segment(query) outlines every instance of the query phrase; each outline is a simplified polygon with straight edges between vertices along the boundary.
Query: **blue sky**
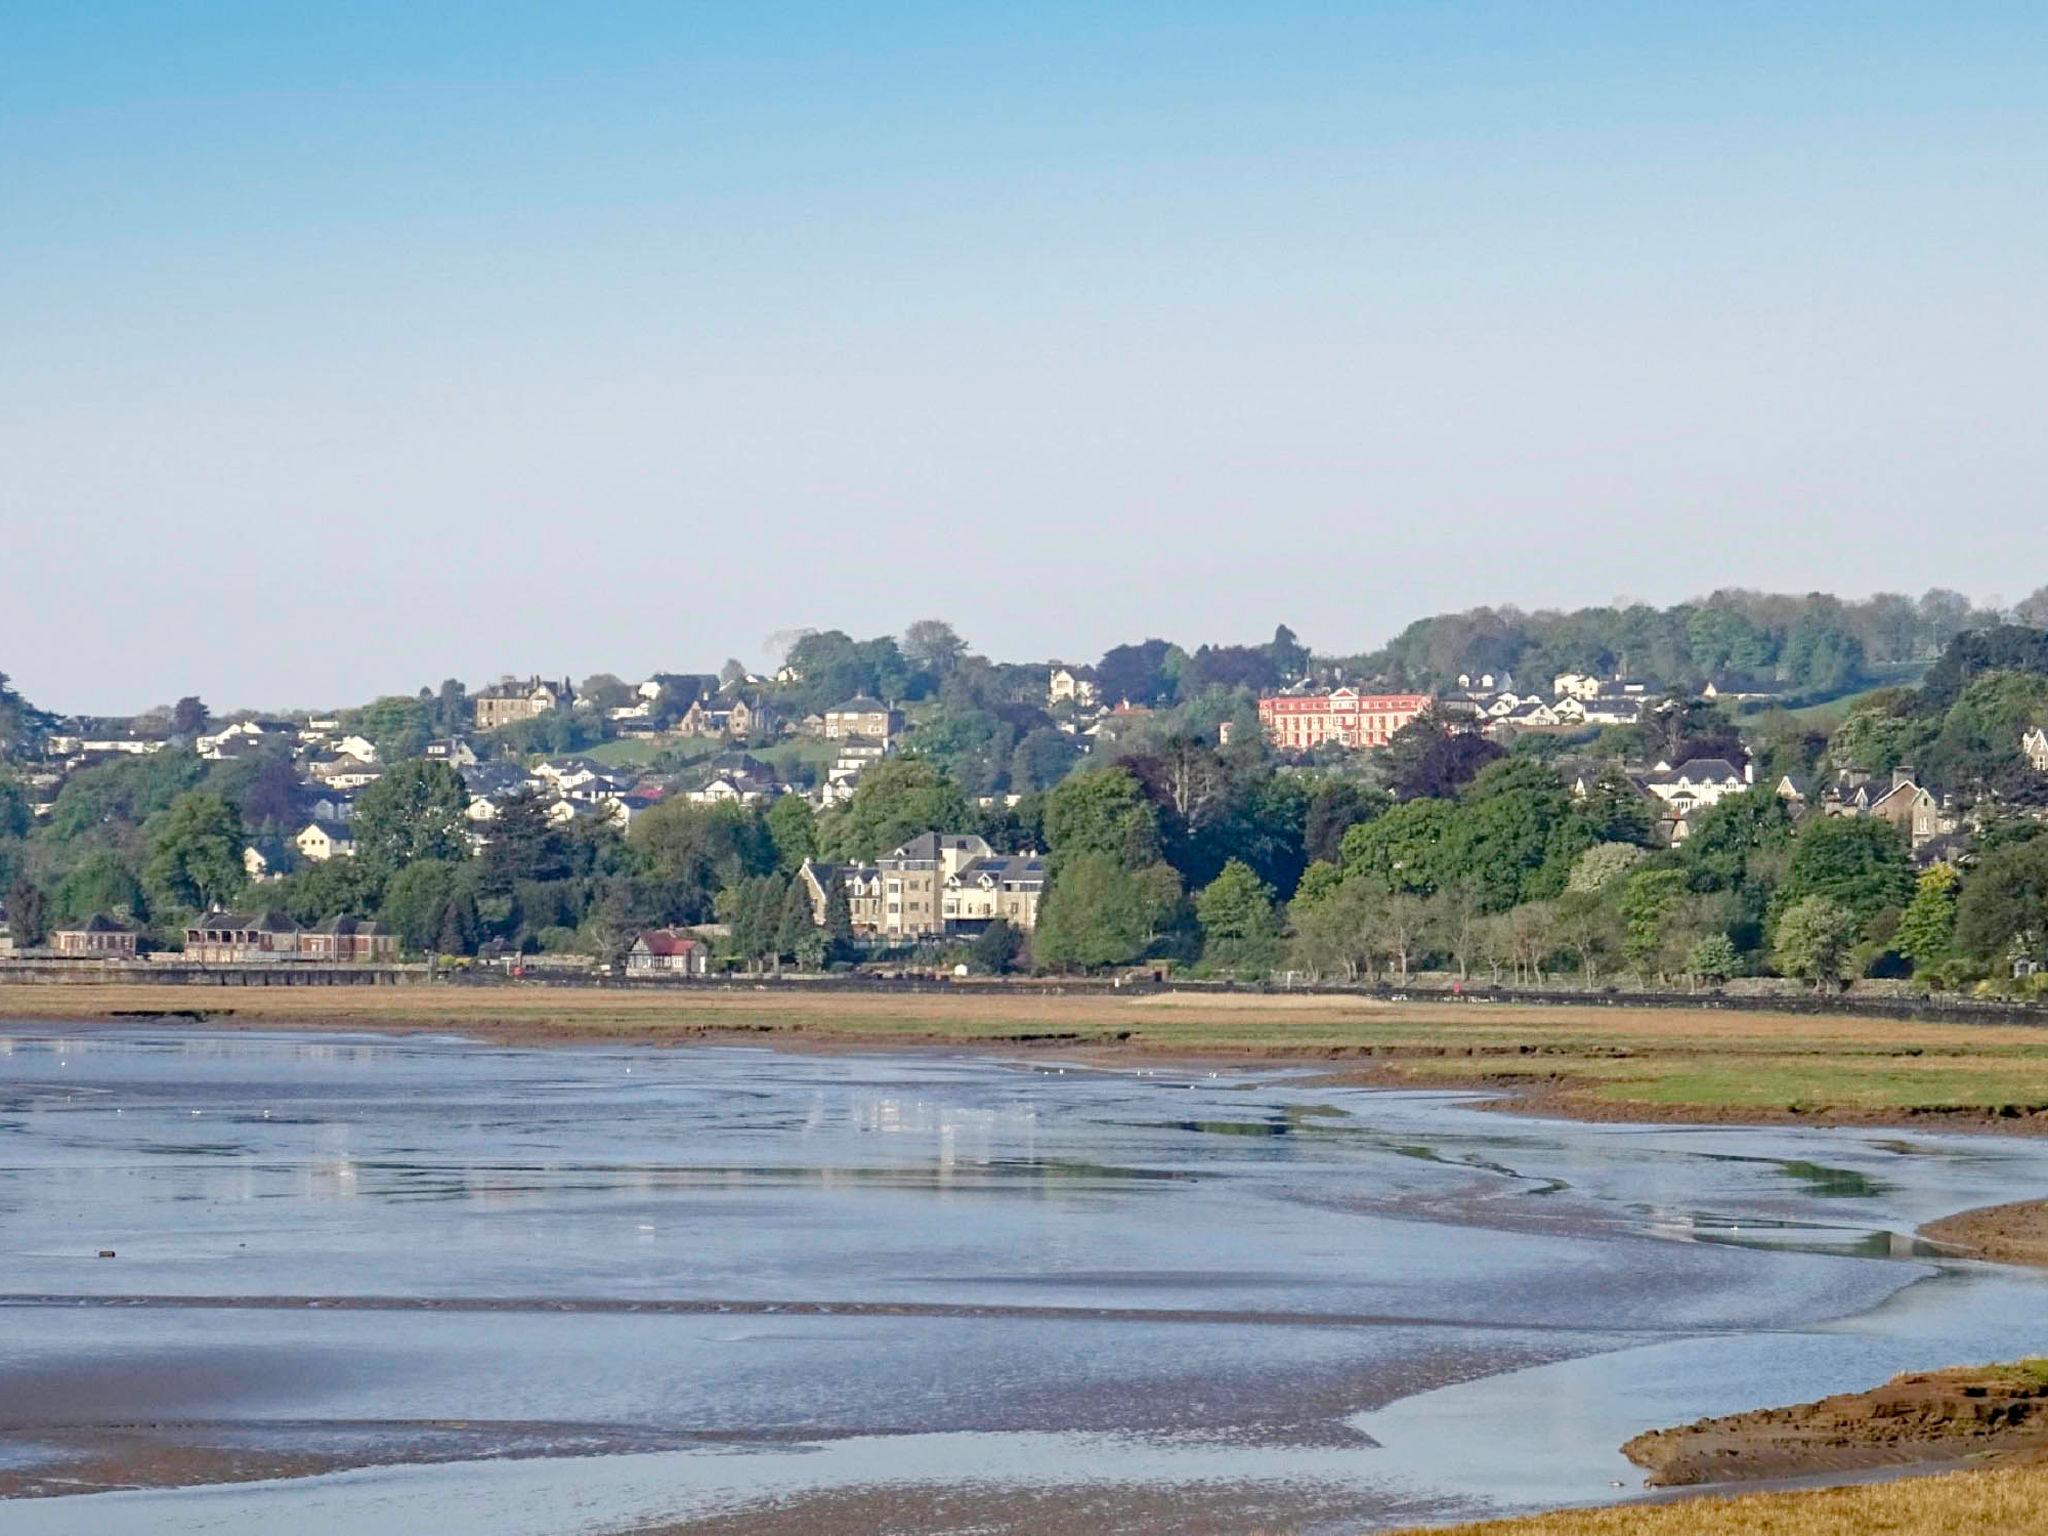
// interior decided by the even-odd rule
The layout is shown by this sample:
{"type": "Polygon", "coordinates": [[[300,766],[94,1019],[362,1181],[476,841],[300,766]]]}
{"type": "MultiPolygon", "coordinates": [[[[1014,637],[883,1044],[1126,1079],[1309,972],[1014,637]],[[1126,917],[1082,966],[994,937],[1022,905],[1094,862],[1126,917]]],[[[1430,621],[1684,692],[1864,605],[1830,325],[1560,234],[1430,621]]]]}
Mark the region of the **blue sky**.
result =
{"type": "Polygon", "coordinates": [[[198,688],[214,705],[329,705],[456,675],[709,667],[797,624],[877,633],[938,614],[994,655],[1091,655],[1120,639],[1261,637],[1283,618],[1321,649],[1362,649],[1419,614],[1481,602],[1668,601],[1728,584],[1853,592],[1943,584],[2015,597],[2048,578],[2041,555],[2048,10],[2016,5],[1207,4],[23,5],[0,4],[0,664],[37,699],[77,709],[134,709],[198,688]]]}

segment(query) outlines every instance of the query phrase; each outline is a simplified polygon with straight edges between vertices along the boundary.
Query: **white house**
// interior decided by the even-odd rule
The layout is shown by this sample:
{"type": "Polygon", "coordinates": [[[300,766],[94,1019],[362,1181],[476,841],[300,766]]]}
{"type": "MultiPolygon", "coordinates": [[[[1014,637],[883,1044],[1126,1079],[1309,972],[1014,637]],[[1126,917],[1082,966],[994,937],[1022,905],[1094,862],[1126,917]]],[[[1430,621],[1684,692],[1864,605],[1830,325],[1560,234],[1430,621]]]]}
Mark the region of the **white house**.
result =
{"type": "Polygon", "coordinates": [[[2048,730],[2036,726],[2025,733],[2021,741],[2021,750],[2034,771],[2048,773],[2048,730]]]}
{"type": "Polygon", "coordinates": [[[1661,761],[1642,781],[1644,789],[1681,813],[1714,805],[1727,796],[1745,791],[1753,784],[1754,763],[1746,763],[1741,771],[1725,759],[1690,759],[1675,768],[1661,761]]]}
{"type": "Polygon", "coordinates": [[[378,760],[378,750],[372,742],[360,735],[348,735],[333,744],[333,750],[336,755],[350,758],[362,764],[375,764],[378,760]]]}
{"type": "Polygon", "coordinates": [[[1055,661],[1050,668],[1047,697],[1049,708],[1070,701],[1076,708],[1085,710],[1098,707],[1100,701],[1098,679],[1093,668],[1070,666],[1055,661]]]}
{"type": "Polygon", "coordinates": [[[316,820],[309,823],[292,841],[301,856],[311,862],[323,863],[335,858],[352,857],[355,851],[353,836],[341,827],[316,820]]]}

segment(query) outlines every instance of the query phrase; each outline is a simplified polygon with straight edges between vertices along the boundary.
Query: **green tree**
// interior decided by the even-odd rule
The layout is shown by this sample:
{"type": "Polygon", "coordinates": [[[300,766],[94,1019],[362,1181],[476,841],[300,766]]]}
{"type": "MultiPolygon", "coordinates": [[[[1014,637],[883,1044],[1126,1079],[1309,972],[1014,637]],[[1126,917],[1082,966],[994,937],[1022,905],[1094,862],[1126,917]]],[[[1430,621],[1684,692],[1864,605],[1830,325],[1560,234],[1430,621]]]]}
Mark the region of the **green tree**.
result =
{"type": "Polygon", "coordinates": [[[1955,941],[1962,953],[1993,966],[2020,957],[2041,958],[2048,945],[2048,836],[1986,852],[1962,890],[1957,906],[1955,941]]]}
{"type": "Polygon", "coordinates": [[[806,859],[816,856],[818,849],[816,817],[809,802],[800,794],[785,794],[773,800],[764,816],[765,829],[773,848],[776,869],[793,876],[806,859]]]}
{"type": "Polygon", "coordinates": [[[849,899],[842,881],[832,877],[826,884],[822,930],[828,946],[828,959],[838,960],[849,957],[855,946],[854,933],[849,899]]]}
{"type": "Polygon", "coordinates": [[[386,885],[379,915],[381,921],[395,930],[407,951],[422,951],[437,948],[449,905],[465,882],[464,867],[447,860],[421,859],[396,872],[386,885]]]}
{"type": "Polygon", "coordinates": [[[1613,843],[1646,846],[1653,841],[1654,814],[1649,800],[1616,762],[1604,766],[1587,789],[1585,796],[1577,807],[1578,817],[1595,843],[1613,843]]]}
{"type": "Polygon", "coordinates": [[[796,879],[786,879],[779,916],[776,939],[777,952],[782,956],[796,957],[816,930],[809,894],[802,882],[796,879]]]}
{"type": "Polygon", "coordinates": [[[1893,944],[1912,963],[1916,973],[1930,973],[1955,956],[1959,877],[1954,865],[1938,861],[1919,877],[1914,895],[1901,916],[1893,944]]]}
{"type": "Polygon", "coordinates": [[[1092,968],[1131,963],[1146,954],[1162,922],[1161,898],[1167,888],[1178,886],[1171,872],[1156,864],[1147,870],[1132,870],[1110,854],[1086,851],[1065,860],[1045,897],[1033,947],[1040,964],[1053,969],[1092,968]]]}
{"type": "Polygon", "coordinates": [[[359,861],[382,878],[425,858],[460,863],[470,856],[466,811],[470,797],[457,771],[447,763],[414,759],[396,764],[362,792],[352,824],[359,861]]]}
{"type": "Polygon", "coordinates": [[[1778,924],[1775,947],[1776,964],[1783,974],[1812,982],[1820,990],[1839,985],[1845,976],[1860,924],[1853,910],[1822,894],[1803,897],[1785,911],[1778,924]]]}
{"type": "Polygon", "coordinates": [[[239,893],[247,879],[241,856],[246,841],[238,809],[216,794],[195,791],[182,795],[148,825],[149,854],[143,873],[148,887],[167,905],[203,910],[223,905],[239,893]]]}
{"type": "Polygon", "coordinates": [[[1686,961],[1686,973],[1699,982],[1711,986],[1717,986],[1740,973],[1740,956],[1733,942],[1725,932],[1711,932],[1703,935],[1691,946],[1686,961]]]}
{"type": "Polygon", "coordinates": [[[1231,970],[1262,971],[1270,968],[1276,959],[1280,932],[1270,891],[1248,864],[1233,858],[1196,897],[1196,912],[1204,937],[1203,959],[1214,968],[1231,970]]]}
{"type": "Polygon", "coordinates": [[[571,874],[569,839],[549,814],[548,803],[536,792],[526,789],[501,801],[496,815],[487,823],[487,841],[481,857],[483,889],[496,893],[510,892],[519,882],[562,880],[571,874]]]}
{"type": "Polygon", "coordinates": [[[682,922],[701,922],[709,919],[719,894],[750,876],[764,874],[775,866],[774,851],[755,838],[748,817],[733,805],[696,805],[678,798],[661,802],[634,821],[627,839],[641,869],[666,888],[668,905],[682,922]]]}
{"type": "Polygon", "coordinates": [[[347,729],[372,741],[384,763],[392,763],[419,756],[432,736],[427,707],[415,696],[384,696],[343,716],[347,729]]]}
{"type": "Polygon", "coordinates": [[[8,888],[6,895],[6,912],[11,934],[20,948],[39,948],[47,938],[49,923],[48,903],[42,888],[25,878],[17,877],[8,888]]]}
{"type": "Polygon", "coordinates": [[[1621,885],[1618,910],[1622,925],[1622,951],[1633,971],[1646,982],[1654,975],[1660,975],[1667,948],[1667,926],[1684,893],[1683,873],[1673,868],[1648,868],[1635,872],[1621,885]]]}
{"type": "Polygon", "coordinates": [[[962,789],[933,764],[913,756],[878,761],[865,770],[851,799],[819,819],[820,849],[833,860],[866,863],[926,831],[955,832],[969,826],[974,818],[962,789]]]}
{"type": "Polygon", "coordinates": [[[942,680],[955,670],[967,654],[967,645],[948,622],[936,619],[924,619],[912,623],[904,633],[899,648],[903,658],[911,666],[942,680]]]}
{"type": "Polygon", "coordinates": [[[970,957],[975,968],[987,974],[1000,975],[1013,970],[1024,948],[1023,934],[1006,919],[996,918],[976,935],[970,947],[970,957]]]}
{"type": "Polygon", "coordinates": [[[732,954],[757,969],[778,957],[787,882],[776,874],[750,876],[720,891],[717,900],[718,917],[729,926],[732,954]]]}
{"type": "Polygon", "coordinates": [[[1583,983],[1588,986],[1597,985],[1600,972],[1620,947],[1621,930],[1616,908],[1599,890],[1573,887],[1555,902],[1556,935],[1560,947],[1575,958],[1583,983]]]}
{"type": "Polygon", "coordinates": [[[1046,796],[1044,826],[1055,877],[1066,862],[1081,856],[1100,855],[1131,869],[1152,863],[1160,858],[1161,842],[1158,813],[1135,776],[1121,767],[1074,774],[1046,796]]]}
{"type": "Polygon", "coordinates": [[[1641,847],[1626,842],[1603,842],[1586,849],[1575,861],[1565,887],[1569,893],[1597,893],[1633,872],[1647,856],[1641,847]]]}
{"type": "Polygon", "coordinates": [[[1850,912],[1861,923],[1883,910],[1903,904],[1913,893],[1914,877],[1904,837],[1887,822],[1873,818],[1825,816],[1811,818],[1794,840],[1787,874],[1777,896],[1786,909],[1810,896],[1823,896],[1850,912]]]}
{"type": "Polygon", "coordinates": [[[130,859],[113,849],[99,849],[87,854],[57,885],[55,909],[65,921],[83,920],[96,913],[125,914],[137,921],[146,920],[148,915],[144,892],[130,859]]]}

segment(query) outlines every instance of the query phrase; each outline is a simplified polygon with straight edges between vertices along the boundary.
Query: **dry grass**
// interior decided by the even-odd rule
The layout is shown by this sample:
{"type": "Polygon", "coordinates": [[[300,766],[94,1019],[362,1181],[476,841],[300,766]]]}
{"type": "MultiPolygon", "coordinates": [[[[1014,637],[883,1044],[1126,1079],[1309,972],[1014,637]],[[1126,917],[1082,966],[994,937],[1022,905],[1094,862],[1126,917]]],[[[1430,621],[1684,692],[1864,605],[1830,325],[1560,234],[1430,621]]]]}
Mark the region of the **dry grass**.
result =
{"type": "Polygon", "coordinates": [[[2048,1469],[2025,1467],[1909,1479],[1877,1485],[1784,1494],[1759,1494],[1565,1512],[1431,1530],[1427,1536],[1995,1536],[2048,1536],[2048,1469]]]}
{"type": "Polygon", "coordinates": [[[1509,1084],[1535,1092],[1546,1108],[1597,1116],[1900,1119],[1926,1114],[1989,1117],[2008,1129],[2048,1126],[2048,1029],[1751,1012],[1571,1007],[1514,1008],[1444,1001],[1398,1005],[1337,997],[1026,995],[1006,991],[902,995],[769,989],[642,991],[524,987],[259,988],[125,985],[0,985],[0,1018],[106,1018],[127,1011],[200,1009],[226,1025],[463,1030],[527,1044],[587,1040],[679,1041],[731,1033],[804,1044],[958,1044],[1194,1057],[1331,1062],[1391,1082],[1509,1084]]]}

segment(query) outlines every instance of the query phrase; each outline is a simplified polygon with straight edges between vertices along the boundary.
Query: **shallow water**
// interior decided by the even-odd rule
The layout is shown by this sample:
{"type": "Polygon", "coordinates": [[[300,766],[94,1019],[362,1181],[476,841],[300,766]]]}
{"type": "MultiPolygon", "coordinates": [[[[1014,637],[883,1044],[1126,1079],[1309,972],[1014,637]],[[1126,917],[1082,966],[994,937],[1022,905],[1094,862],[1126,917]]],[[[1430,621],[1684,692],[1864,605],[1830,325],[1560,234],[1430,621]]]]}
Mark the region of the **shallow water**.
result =
{"type": "Polygon", "coordinates": [[[1638,1481],[1614,1448],[1638,1428],[1864,1384],[1897,1370],[2048,1349],[2048,1281],[1991,1267],[1930,1262],[1909,1234],[1935,1215],[2048,1190],[2048,1147],[2012,1140],[1831,1131],[1581,1126],[1480,1113],[1450,1095],[1327,1089],[1299,1075],[1096,1071],[937,1055],[804,1057],[733,1048],[512,1050],[458,1041],[17,1026],[0,1038],[0,1474],[64,1475],[109,1432],[141,1436],[151,1448],[377,1463],[309,1478],[11,1501],[0,1509],[5,1532],[436,1532],[548,1536],[703,1521],[736,1531],[856,1527],[844,1501],[886,1499],[894,1529],[1162,1531],[1215,1528],[1363,1530],[1406,1518],[1618,1497],[1638,1481]]]}

